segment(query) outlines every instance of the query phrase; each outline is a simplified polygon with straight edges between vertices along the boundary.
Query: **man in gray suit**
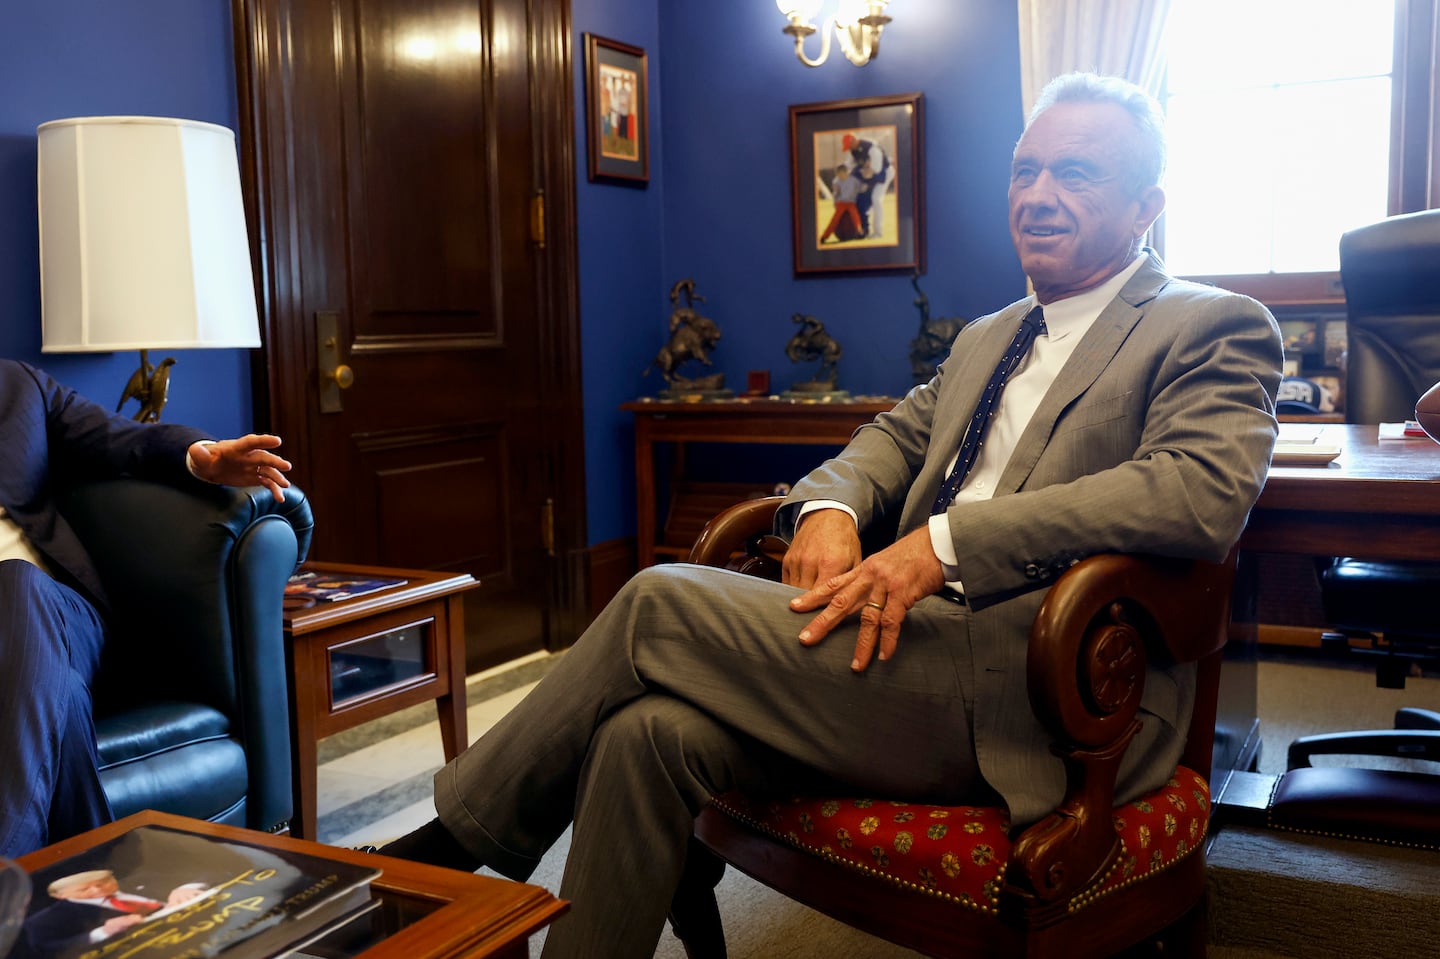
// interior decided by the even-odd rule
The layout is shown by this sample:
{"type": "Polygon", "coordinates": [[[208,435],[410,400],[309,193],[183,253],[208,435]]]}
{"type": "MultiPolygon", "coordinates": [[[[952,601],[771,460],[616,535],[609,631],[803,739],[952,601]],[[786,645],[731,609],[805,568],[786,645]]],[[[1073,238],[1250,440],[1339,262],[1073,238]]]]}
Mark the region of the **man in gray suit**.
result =
{"type": "MultiPolygon", "coordinates": [[[[948,803],[1001,800],[1017,824],[1032,822],[1059,804],[1064,776],[1025,697],[1025,637],[1048,584],[1075,560],[1109,550],[1220,561],[1238,538],[1264,480],[1277,428],[1273,411],[1283,354],[1277,324],[1262,305],[1245,297],[1173,279],[1140,241],[1162,210],[1165,147],[1159,108],[1145,93],[1123,81],[1071,74],[1046,87],[1015,150],[1009,196],[1012,239],[1036,294],[966,326],[936,377],[855,434],[845,450],[800,481],[781,508],[778,532],[791,540],[781,584],[676,563],[646,570],[631,581],[525,701],[435,777],[438,819],[384,849],[388,853],[524,877],[573,819],[573,838],[560,893],[574,904],[547,937],[546,956],[651,956],[683,865],[694,815],[717,793],[732,788],[780,790],[838,782],[873,795],[948,803]],[[899,514],[895,543],[863,559],[858,531],[899,514]],[[990,417],[972,417],[1003,356],[1014,365],[990,417]],[[971,467],[952,470],[977,444],[964,442],[973,420],[986,429],[971,467]],[[1018,339],[1022,321],[1038,331],[1031,347],[1018,339]]],[[[1143,730],[1124,755],[1120,801],[1162,784],[1177,762],[1195,693],[1191,667],[1151,668],[1142,703],[1143,730]]]]}

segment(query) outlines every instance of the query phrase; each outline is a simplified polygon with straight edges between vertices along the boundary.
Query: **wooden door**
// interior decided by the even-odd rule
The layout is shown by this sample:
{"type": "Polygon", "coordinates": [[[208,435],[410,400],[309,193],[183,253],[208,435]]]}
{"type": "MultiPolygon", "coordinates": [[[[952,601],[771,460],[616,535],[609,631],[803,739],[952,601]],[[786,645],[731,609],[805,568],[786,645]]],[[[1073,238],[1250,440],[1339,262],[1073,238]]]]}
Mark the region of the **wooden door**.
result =
{"type": "Polygon", "coordinates": [[[584,530],[574,248],[543,236],[573,237],[573,135],[568,4],[557,0],[235,0],[242,128],[266,300],[265,364],[258,387],[317,514],[314,559],[470,572],[482,583],[468,607],[470,668],[573,639],[576,556],[584,530]]]}

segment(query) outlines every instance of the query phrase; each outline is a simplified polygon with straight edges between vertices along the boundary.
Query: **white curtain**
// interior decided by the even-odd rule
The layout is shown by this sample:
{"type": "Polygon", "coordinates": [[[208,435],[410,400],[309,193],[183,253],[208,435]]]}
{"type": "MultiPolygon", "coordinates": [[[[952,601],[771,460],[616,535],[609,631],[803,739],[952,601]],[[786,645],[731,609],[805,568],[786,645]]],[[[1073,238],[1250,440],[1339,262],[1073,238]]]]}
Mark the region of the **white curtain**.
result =
{"type": "Polygon", "coordinates": [[[1076,70],[1123,77],[1158,95],[1163,65],[1163,38],[1172,0],[1018,0],[1023,108],[1027,117],[1042,87],[1055,76],[1076,70]]]}

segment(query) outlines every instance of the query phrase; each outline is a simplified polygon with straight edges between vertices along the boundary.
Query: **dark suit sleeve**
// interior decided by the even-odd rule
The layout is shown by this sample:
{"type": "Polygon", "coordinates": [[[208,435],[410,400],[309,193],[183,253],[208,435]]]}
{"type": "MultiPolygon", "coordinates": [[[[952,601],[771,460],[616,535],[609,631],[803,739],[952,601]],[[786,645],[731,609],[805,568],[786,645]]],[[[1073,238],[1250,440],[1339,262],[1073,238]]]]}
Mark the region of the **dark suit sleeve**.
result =
{"type": "Polygon", "coordinates": [[[74,955],[90,946],[89,931],[100,926],[114,913],[96,906],[59,900],[26,918],[10,959],[50,959],[74,955]]]}
{"type": "Polygon", "coordinates": [[[208,438],[202,431],[180,425],[139,423],[108,410],[27,364],[19,364],[41,395],[46,417],[45,427],[54,479],[65,482],[121,475],[129,475],[172,483],[194,481],[185,463],[185,452],[192,443],[208,438]]]}

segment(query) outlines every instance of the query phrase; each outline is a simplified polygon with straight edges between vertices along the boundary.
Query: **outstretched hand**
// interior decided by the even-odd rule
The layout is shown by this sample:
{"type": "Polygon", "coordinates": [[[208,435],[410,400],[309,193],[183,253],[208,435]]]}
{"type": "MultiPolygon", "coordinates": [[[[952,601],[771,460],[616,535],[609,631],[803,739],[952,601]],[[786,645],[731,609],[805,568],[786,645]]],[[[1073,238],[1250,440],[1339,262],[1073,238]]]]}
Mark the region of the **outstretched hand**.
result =
{"type": "Polygon", "coordinates": [[[280,437],[268,434],[249,434],[236,439],[192,444],[188,451],[194,474],[201,479],[216,484],[242,487],[259,485],[267,488],[278,502],[284,499],[283,490],[291,485],[283,473],[291,469],[291,462],[269,451],[278,448],[282,442],[280,437]]]}
{"type": "Polygon", "coordinates": [[[799,634],[801,644],[816,645],[841,622],[858,612],[860,623],[851,669],[859,673],[866,669],[877,652],[881,661],[889,659],[896,651],[901,625],[910,608],[922,598],[939,591],[945,583],[943,569],[930,541],[928,528],[923,526],[885,549],[872,555],[852,569],[816,583],[790,602],[791,610],[805,612],[824,607],[799,634]]]}

